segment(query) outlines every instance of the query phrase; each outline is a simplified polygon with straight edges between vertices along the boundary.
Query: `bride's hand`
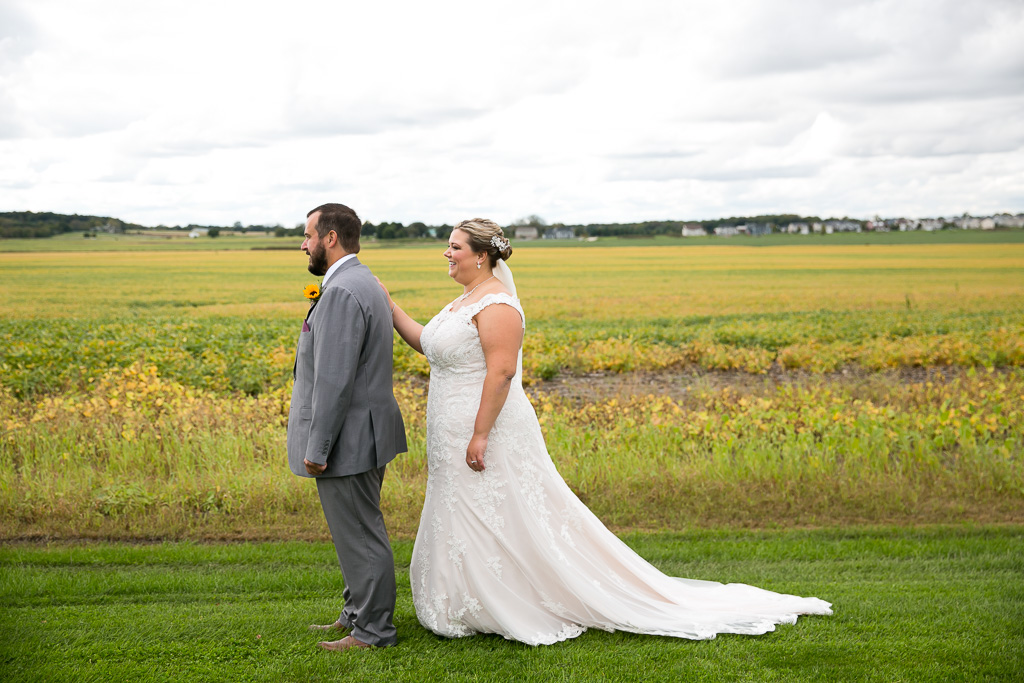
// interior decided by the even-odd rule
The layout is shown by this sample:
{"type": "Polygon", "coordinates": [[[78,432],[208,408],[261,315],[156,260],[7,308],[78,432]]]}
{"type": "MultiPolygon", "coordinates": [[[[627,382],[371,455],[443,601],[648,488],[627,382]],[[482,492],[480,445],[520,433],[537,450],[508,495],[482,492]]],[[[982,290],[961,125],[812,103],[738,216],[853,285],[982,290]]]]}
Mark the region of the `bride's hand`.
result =
{"type": "Polygon", "coordinates": [[[471,440],[467,449],[466,461],[468,466],[474,471],[481,472],[485,469],[484,462],[484,454],[487,444],[487,436],[474,436],[471,440]]]}
{"type": "Polygon", "coordinates": [[[384,292],[387,298],[389,308],[393,308],[393,301],[387,288],[378,277],[374,276],[379,285],[384,292]]]}

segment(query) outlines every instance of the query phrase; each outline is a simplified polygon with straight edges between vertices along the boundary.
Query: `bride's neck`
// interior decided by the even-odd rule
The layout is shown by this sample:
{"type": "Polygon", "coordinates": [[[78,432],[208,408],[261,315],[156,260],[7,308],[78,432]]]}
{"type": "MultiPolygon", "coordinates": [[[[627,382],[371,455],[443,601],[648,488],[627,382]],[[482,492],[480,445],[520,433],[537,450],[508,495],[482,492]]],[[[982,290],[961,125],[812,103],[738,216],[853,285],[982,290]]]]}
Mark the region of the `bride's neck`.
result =
{"type": "Polygon", "coordinates": [[[494,277],[493,271],[492,273],[483,273],[472,281],[464,285],[464,294],[479,286],[488,280],[494,277]]]}

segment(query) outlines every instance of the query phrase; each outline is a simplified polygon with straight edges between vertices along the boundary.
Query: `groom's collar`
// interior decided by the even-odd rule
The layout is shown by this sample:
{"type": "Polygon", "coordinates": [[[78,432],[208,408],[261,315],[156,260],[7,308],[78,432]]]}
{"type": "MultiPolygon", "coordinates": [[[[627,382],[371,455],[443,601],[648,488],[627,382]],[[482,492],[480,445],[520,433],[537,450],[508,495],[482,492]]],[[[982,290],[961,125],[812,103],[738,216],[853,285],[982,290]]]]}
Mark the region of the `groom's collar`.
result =
{"type": "Polygon", "coordinates": [[[331,276],[335,272],[345,263],[350,260],[355,259],[356,253],[347,254],[334,263],[326,272],[321,283],[321,291],[331,276]]]}

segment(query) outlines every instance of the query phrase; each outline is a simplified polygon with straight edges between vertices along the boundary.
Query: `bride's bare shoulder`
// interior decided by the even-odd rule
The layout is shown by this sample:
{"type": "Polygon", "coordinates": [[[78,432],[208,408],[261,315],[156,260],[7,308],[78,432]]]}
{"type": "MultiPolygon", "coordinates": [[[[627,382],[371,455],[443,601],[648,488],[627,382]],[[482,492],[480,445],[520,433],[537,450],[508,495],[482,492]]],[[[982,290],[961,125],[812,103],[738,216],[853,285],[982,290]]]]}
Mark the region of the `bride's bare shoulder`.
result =
{"type": "Polygon", "coordinates": [[[515,325],[525,328],[525,317],[518,300],[503,288],[501,292],[488,293],[477,302],[478,311],[473,314],[474,323],[482,320],[486,323],[494,322],[502,326],[515,325]]]}

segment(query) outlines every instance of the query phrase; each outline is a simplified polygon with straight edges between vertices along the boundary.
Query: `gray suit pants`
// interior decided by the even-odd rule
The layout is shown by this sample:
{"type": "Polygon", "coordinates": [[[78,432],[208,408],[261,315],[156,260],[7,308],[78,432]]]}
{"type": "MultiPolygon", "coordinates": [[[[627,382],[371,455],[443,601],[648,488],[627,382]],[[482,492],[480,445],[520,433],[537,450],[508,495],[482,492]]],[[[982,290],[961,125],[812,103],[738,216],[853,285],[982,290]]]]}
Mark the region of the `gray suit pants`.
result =
{"type": "Polygon", "coordinates": [[[393,617],[396,601],[396,586],[393,555],[380,507],[380,493],[386,466],[359,474],[339,477],[316,477],[318,493],[337,553],[345,584],[343,592],[344,605],[338,621],[352,629],[352,635],[360,641],[380,647],[394,645],[397,641],[393,617]]]}

